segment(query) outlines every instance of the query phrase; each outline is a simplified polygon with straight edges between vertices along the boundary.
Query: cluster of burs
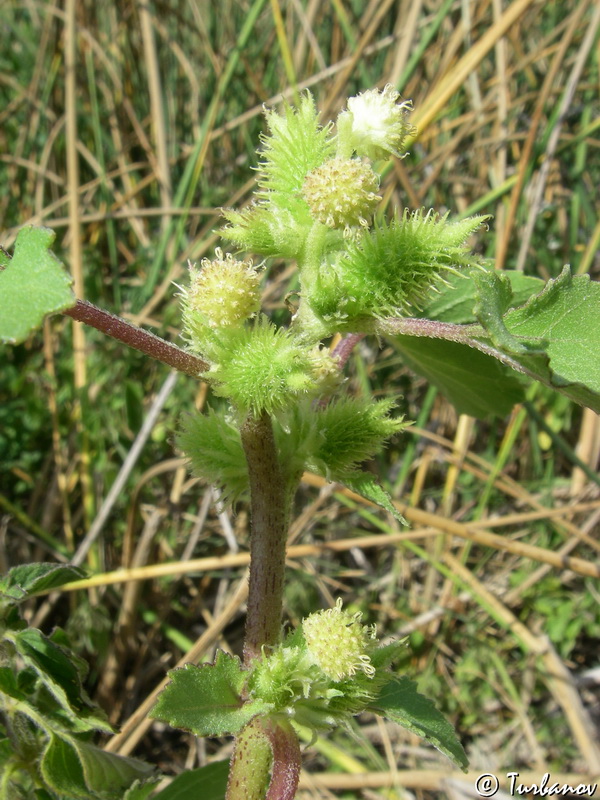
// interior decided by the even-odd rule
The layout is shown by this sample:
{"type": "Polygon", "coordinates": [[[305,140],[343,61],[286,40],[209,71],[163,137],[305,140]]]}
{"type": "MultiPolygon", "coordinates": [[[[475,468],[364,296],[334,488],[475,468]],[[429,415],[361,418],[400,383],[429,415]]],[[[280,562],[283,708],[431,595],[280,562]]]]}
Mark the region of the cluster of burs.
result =
{"type": "Polygon", "coordinates": [[[184,335],[190,347],[211,364],[206,376],[217,393],[229,398],[235,407],[257,413],[278,411],[302,395],[332,394],[339,386],[339,369],[320,342],[335,333],[375,333],[377,320],[409,314],[444,270],[463,266],[471,260],[463,247],[466,237],[481,223],[478,218],[455,224],[424,210],[394,215],[391,221],[374,219],[379,202],[379,175],[374,167],[393,156],[400,156],[414,131],[406,119],[411,104],[401,101],[396,91],[387,85],[382,91],[372,89],[350,99],[334,124],[320,125],[312,96],[305,93],[296,107],[286,106],[282,113],[266,111],[269,133],[263,138],[258,169],[258,188],[252,203],[244,209],[223,211],[229,223],[220,234],[241,250],[259,256],[294,260],[298,267],[297,307],[288,328],[278,328],[260,313],[261,267],[217,250],[215,259],[190,267],[190,285],[183,293],[184,335]]]}

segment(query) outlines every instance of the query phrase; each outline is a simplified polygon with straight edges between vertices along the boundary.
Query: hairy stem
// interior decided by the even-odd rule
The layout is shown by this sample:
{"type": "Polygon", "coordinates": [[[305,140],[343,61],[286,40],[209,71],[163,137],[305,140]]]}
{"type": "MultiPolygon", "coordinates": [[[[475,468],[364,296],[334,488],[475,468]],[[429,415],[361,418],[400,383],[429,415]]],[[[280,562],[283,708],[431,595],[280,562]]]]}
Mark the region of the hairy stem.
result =
{"type": "Polygon", "coordinates": [[[94,327],[115,339],[154,358],[183,373],[196,377],[209,369],[209,364],[198,357],[159,337],[152,333],[132,324],[121,318],[95,306],[87,301],[78,300],[75,306],[64,311],[64,314],[94,327]]]}
{"type": "Polygon", "coordinates": [[[478,337],[489,338],[489,334],[482,326],[475,324],[459,324],[419,318],[389,318],[377,322],[369,332],[373,332],[379,335],[404,335],[440,339],[466,345],[496,359],[507,366],[538,381],[542,380],[539,375],[529,369],[515,358],[508,354],[503,352],[493,345],[483,341],[478,337]]]}
{"type": "Polygon", "coordinates": [[[330,355],[338,361],[340,370],[342,370],[349,358],[354,348],[366,335],[362,333],[355,333],[351,334],[347,334],[336,346],[330,355]]]}
{"type": "Polygon", "coordinates": [[[266,791],[269,781],[269,773],[272,760],[272,747],[260,718],[256,717],[236,736],[234,751],[231,759],[226,796],[226,800],[264,800],[266,791]]]}
{"type": "Polygon", "coordinates": [[[267,412],[258,417],[250,415],[241,427],[241,437],[249,471],[251,510],[250,572],[248,606],[244,647],[244,662],[248,664],[261,655],[262,646],[276,645],[280,637],[286,542],[288,520],[289,494],[279,461],[271,420],[267,412]]]}
{"type": "Polygon", "coordinates": [[[298,784],[301,766],[301,755],[298,737],[290,724],[286,721],[279,722],[267,721],[265,728],[271,744],[272,756],[272,770],[271,779],[265,800],[294,800],[298,784]]]}

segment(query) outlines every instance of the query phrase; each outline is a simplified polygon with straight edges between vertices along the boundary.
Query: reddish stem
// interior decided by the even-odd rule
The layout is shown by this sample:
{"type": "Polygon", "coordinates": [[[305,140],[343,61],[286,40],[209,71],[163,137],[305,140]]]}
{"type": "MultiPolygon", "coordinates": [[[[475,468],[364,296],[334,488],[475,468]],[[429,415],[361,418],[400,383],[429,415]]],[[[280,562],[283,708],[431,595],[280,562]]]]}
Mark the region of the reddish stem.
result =
{"type": "Polygon", "coordinates": [[[301,755],[298,737],[290,724],[284,721],[278,723],[268,720],[264,726],[271,745],[272,756],[271,779],[265,800],[294,800],[298,785],[301,766],[301,755]]]}
{"type": "Polygon", "coordinates": [[[260,656],[262,646],[276,645],[280,639],[289,499],[280,465],[270,417],[264,411],[260,418],[250,415],[241,428],[241,437],[249,472],[251,511],[250,571],[248,603],[244,649],[244,660],[246,664],[260,656]]]}
{"type": "Polygon", "coordinates": [[[475,324],[457,324],[419,318],[388,318],[378,322],[375,328],[376,333],[386,335],[393,335],[398,334],[410,336],[440,339],[466,345],[494,358],[513,369],[538,381],[540,376],[512,356],[503,352],[492,344],[482,341],[476,337],[489,338],[489,334],[482,326],[475,324]]]}
{"type": "Polygon", "coordinates": [[[337,359],[339,363],[340,372],[342,370],[356,345],[365,337],[365,333],[352,333],[354,334],[349,334],[342,338],[331,353],[332,358],[337,359]]]}
{"type": "Polygon", "coordinates": [[[179,371],[191,376],[196,377],[209,369],[209,364],[200,358],[157,336],[121,318],[95,306],[87,301],[78,300],[75,306],[62,312],[76,320],[92,326],[115,339],[158,360],[179,371]]]}

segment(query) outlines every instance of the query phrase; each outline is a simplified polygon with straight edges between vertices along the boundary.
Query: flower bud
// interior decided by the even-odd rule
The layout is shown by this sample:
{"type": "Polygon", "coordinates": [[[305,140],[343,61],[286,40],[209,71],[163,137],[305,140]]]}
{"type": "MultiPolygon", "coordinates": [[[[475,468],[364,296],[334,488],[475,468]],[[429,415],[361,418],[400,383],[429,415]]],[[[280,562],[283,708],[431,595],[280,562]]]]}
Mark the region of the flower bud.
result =
{"type": "Polygon", "coordinates": [[[309,206],[313,218],[331,228],[342,228],[348,230],[352,227],[359,225],[367,227],[381,197],[376,194],[379,187],[379,179],[370,166],[359,159],[332,158],[326,161],[307,175],[302,188],[302,193],[309,206]]]}
{"type": "Polygon", "coordinates": [[[338,360],[332,356],[328,348],[317,344],[309,353],[309,361],[311,372],[317,391],[322,395],[331,395],[340,387],[344,380],[344,377],[338,360]]]}
{"type": "Polygon", "coordinates": [[[361,670],[368,677],[374,677],[375,671],[367,651],[373,646],[369,643],[375,638],[375,626],[364,626],[360,623],[361,613],[352,613],[342,610],[342,600],[338,599],[335,607],[309,615],[302,623],[302,630],[309,654],[324,673],[335,681],[340,681],[352,676],[361,670]]]}
{"type": "Polygon", "coordinates": [[[260,309],[260,275],[250,260],[238,261],[229,253],[224,257],[221,249],[216,247],[214,260],[203,259],[199,270],[190,264],[190,287],[184,292],[186,322],[193,322],[193,314],[199,314],[207,325],[212,329],[238,326],[254,315],[260,309]]]}
{"type": "Polygon", "coordinates": [[[413,131],[412,127],[405,119],[406,114],[411,108],[410,101],[398,103],[400,95],[389,83],[382,91],[375,89],[366,91],[348,100],[348,110],[339,115],[338,128],[347,128],[349,115],[351,119],[351,128],[347,134],[353,150],[360,156],[364,156],[374,160],[385,158],[392,154],[400,157],[405,138],[413,131]]]}

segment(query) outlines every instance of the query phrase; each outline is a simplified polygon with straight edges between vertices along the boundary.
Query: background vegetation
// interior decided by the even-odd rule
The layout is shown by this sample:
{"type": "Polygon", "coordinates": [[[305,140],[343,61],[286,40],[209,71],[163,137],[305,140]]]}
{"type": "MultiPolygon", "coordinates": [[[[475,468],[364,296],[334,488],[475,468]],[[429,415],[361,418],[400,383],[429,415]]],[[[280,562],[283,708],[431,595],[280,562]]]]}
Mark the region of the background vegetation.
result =
{"type": "MultiPolygon", "coordinates": [[[[516,268],[548,280],[566,264],[599,279],[597,187],[600,183],[598,9],[592,1],[444,0],[181,2],[3,0],[0,6],[0,195],[1,243],[9,249],[20,225],[44,224],[57,231],[56,252],[72,271],[79,295],[176,341],[180,318],[176,282],[185,281],[186,261],[198,262],[218,243],[219,207],[243,204],[253,185],[254,150],[264,126],[261,110],[310,87],[327,121],[352,93],[390,82],[413,101],[419,136],[408,157],[383,176],[384,207],[431,207],[454,214],[489,213],[494,218],[477,245],[500,268],[516,268]]],[[[298,501],[292,539],[313,550],[290,551],[287,611],[292,622],[341,596],[388,636],[408,636],[405,669],[453,720],[471,757],[472,773],[517,771],[528,776],[600,773],[599,589],[585,566],[599,557],[598,418],[541,387],[527,387],[527,401],[506,418],[478,420],[456,413],[443,396],[404,366],[391,343],[363,342],[348,367],[354,392],[399,396],[400,409],[417,423],[372,465],[397,500],[409,505],[410,531],[307,474],[298,501]],[[548,564],[553,553],[577,555],[571,570],[548,564]]],[[[168,373],[165,368],[59,316],[26,345],[2,348],[0,378],[0,571],[33,560],[80,559],[95,574],[135,565],[138,580],[122,583],[104,574],[85,588],[30,607],[30,620],[44,630],[63,625],[91,667],[89,688],[123,731],[105,746],[152,760],[170,774],[229,755],[228,741],[198,741],[143,720],[164,673],[181,659],[212,659],[216,646],[240,652],[247,543],[247,509],[222,509],[211,489],[192,479],[173,445],[180,414],[206,406],[206,386],[168,373]]],[[[443,758],[396,728],[364,717],[354,731],[317,743],[305,753],[304,797],[463,797],[474,781],[453,776],[443,758]]],[[[294,267],[274,262],[264,289],[273,314],[286,321],[285,294],[294,290],[294,267]]]]}

